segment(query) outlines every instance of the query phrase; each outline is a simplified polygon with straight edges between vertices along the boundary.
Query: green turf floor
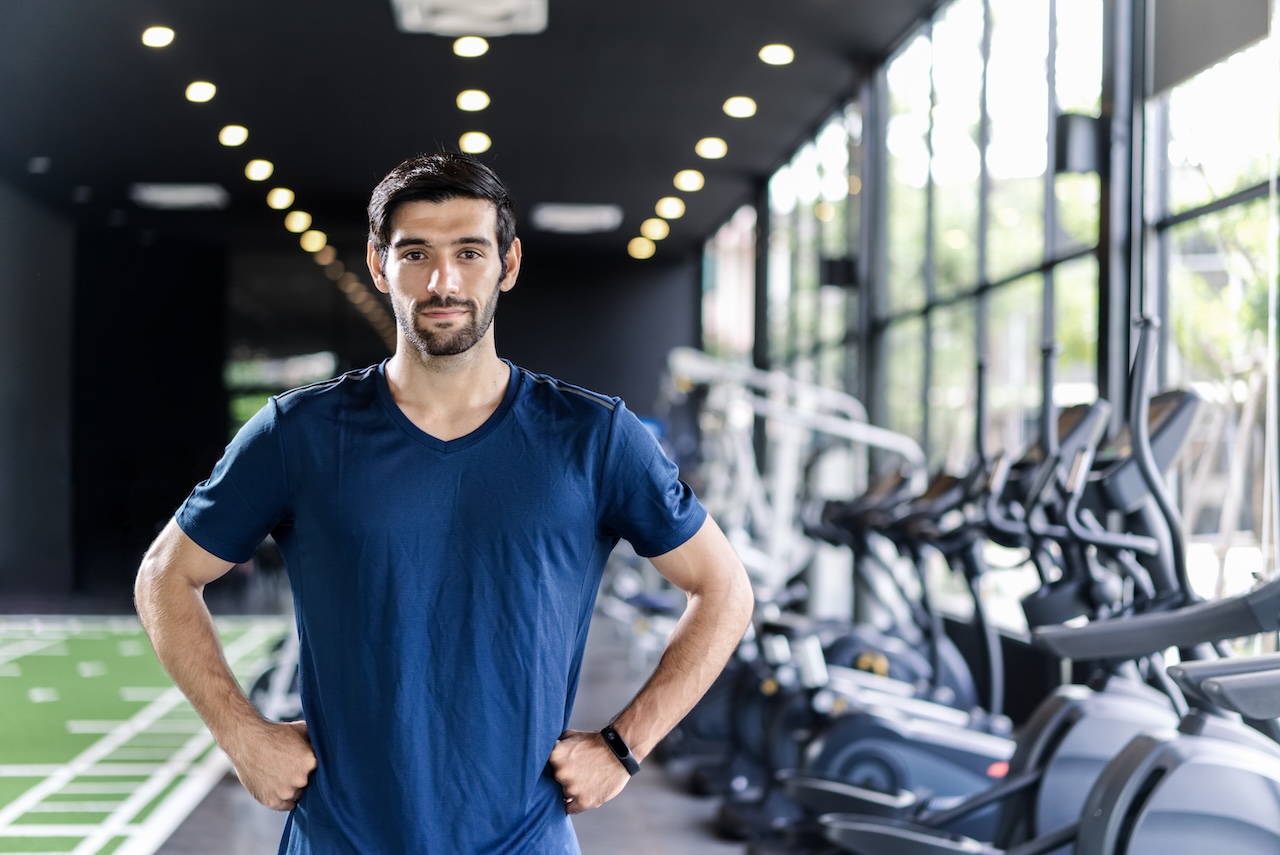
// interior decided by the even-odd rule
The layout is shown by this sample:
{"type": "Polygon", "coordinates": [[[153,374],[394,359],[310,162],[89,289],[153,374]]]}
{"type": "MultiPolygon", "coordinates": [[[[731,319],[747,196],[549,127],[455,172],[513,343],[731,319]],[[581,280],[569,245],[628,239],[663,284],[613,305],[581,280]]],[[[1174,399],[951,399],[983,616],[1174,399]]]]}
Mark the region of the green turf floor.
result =
{"type": "MultiPolygon", "coordinates": [[[[104,618],[0,617],[0,853],[72,853],[76,855],[150,855],[226,770],[226,763],[202,723],[163,672],[136,618],[104,618]]],[[[234,671],[245,682],[261,668],[287,627],[281,618],[221,618],[217,624],[234,671]]]]}

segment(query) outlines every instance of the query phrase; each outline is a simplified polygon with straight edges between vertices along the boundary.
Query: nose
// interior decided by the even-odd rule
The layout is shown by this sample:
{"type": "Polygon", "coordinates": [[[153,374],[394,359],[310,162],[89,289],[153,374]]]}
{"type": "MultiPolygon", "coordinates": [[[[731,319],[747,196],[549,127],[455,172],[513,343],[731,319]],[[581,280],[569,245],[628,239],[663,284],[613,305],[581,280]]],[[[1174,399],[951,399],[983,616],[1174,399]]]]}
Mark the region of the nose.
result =
{"type": "Polygon", "coordinates": [[[441,263],[432,269],[428,283],[428,291],[443,296],[457,293],[460,289],[458,279],[458,271],[446,263],[441,263]]]}

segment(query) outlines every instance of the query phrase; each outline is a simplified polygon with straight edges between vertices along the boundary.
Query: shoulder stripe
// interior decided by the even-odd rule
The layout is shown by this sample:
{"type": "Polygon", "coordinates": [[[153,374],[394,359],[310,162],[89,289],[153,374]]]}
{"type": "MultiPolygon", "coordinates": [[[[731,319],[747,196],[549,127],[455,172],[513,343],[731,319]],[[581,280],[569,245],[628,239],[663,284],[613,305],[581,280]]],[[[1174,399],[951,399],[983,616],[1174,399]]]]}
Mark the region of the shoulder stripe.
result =
{"type": "Polygon", "coordinates": [[[556,391],[575,395],[598,404],[612,412],[616,407],[616,402],[613,398],[576,386],[555,379],[546,375],[537,374],[526,369],[519,368],[523,375],[533,382],[548,386],[556,391]]]}
{"type": "Polygon", "coordinates": [[[370,371],[376,369],[376,365],[352,370],[335,377],[285,391],[274,396],[276,400],[280,401],[297,393],[312,391],[321,391],[336,386],[348,378],[357,379],[363,379],[363,377],[357,378],[357,375],[366,375],[370,371]]]}

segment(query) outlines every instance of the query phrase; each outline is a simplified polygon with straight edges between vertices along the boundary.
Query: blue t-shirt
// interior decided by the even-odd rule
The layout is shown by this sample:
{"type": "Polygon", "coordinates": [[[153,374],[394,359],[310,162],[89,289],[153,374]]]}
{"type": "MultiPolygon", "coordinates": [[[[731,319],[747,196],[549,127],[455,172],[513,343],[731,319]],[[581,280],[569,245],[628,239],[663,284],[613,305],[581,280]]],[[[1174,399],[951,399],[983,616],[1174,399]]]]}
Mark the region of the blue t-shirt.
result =
{"type": "Polygon", "coordinates": [[[203,548],[227,561],[246,561],[266,535],[273,532],[286,560],[300,633],[300,698],[319,765],[285,828],[280,853],[327,855],[578,853],[578,844],[546,760],[568,723],[593,605],[605,561],[619,538],[627,538],[641,555],[656,556],[681,545],[699,529],[706,514],[652,435],[622,402],[514,367],[502,404],[483,425],[464,437],[442,442],[414,426],[391,397],[383,363],[275,397],[235,437],[209,479],[198,486],[175,515],[182,530],[203,548]]]}

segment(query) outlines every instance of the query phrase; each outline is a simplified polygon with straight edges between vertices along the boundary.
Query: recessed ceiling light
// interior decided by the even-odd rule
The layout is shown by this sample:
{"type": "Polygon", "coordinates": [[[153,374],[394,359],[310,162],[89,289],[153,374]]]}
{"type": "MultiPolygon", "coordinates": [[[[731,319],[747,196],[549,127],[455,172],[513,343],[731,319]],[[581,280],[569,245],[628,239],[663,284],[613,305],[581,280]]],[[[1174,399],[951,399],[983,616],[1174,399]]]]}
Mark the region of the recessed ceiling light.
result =
{"type": "Polygon", "coordinates": [[[51,168],[52,161],[50,157],[44,156],[37,156],[29,159],[27,168],[29,173],[34,174],[46,174],[51,168]]]}
{"type": "Polygon", "coordinates": [[[335,261],[337,255],[336,250],[331,246],[326,246],[314,255],[314,259],[320,266],[325,266],[335,261]]]}
{"type": "Polygon", "coordinates": [[[783,44],[769,44],[761,48],[758,55],[761,60],[767,64],[778,66],[790,64],[794,59],[794,51],[790,46],[783,44]]]}
{"type": "Polygon", "coordinates": [[[266,160],[256,159],[250,161],[245,168],[245,174],[248,179],[252,181],[263,181],[270,177],[274,170],[273,164],[266,160]]]}
{"type": "Polygon", "coordinates": [[[538,203],[530,210],[530,220],[534,228],[544,231],[568,234],[604,233],[614,231],[621,225],[623,218],[623,209],[616,205],[604,204],[538,203]]]}
{"type": "Polygon", "coordinates": [[[731,117],[738,118],[747,118],[755,115],[757,108],[757,104],[752,98],[745,96],[733,96],[726,100],[723,105],[723,111],[731,117]]]}
{"type": "Polygon", "coordinates": [[[270,208],[277,210],[283,210],[289,208],[293,203],[295,199],[295,193],[289,189],[281,187],[271,189],[267,196],[267,203],[270,208]]]}
{"type": "Polygon", "coordinates": [[[680,190],[686,192],[695,192],[703,188],[705,181],[704,175],[700,171],[693,169],[685,169],[677,173],[673,182],[675,187],[680,190]]]}
{"type": "MultiPolygon", "coordinates": [[[[345,274],[345,267],[341,261],[334,260],[324,265],[325,276],[335,282],[345,274]]],[[[326,250],[331,250],[333,247],[326,247],[326,250]]]]}
{"type": "Polygon", "coordinates": [[[658,216],[668,220],[680,218],[685,212],[685,205],[683,201],[677,197],[663,197],[655,204],[655,210],[658,216]]]}
{"type": "Polygon", "coordinates": [[[142,35],[142,43],[146,46],[153,48],[160,48],[165,47],[172,43],[175,34],[171,28],[160,26],[154,26],[146,29],[142,35]]]}
{"type": "Polygon", "coordinates": [[[487,151],[491,146],[491,141],[490,137],[482,132],[472,131],[463,134],[459,140],[459,146],[461,150],[466,153],[477,154],[487,151]]]}
{"type": "Polygon", "coordinates": [[[669,235],[670,229],[669,225],[666,220],[659,218],[648,218],[641,224],[640,231],[642,236],[653,241],[665,239],[669,235]]]}
{"type": "Polygon", "coordinates": [[[459,93],[456,99],[457,107],[461,110],[471,112],[481,111],[488,107],[490,103],[490,99],[487,93],[481,90],[468,89],[459,93]]]}
{"type": "Polygon", "coordinates": [[[719,159],[724,157],[727,153],[727,144],[723,139],[716,137],[708,137],[699,140],[695,146],[695,152],[700,156],[707,159],[719,159]]]}
{"type": "Polygon", "coordinates": [[[476,36],[465,36],[457,39],[454,43],[453,48],[455,54],[461,57],[471,58],[480,56],[486,53],[489,47],[488,43],[484,38],[476,36]]]}
{"type": "Polygon", "coordinates": [[[300,238],[300,245],[305,251],[314,253],[321,251],[327,244],[327,236],[324,232],[316,230],[310,230],[303,233],[300,238]]]}
{"type": "Polygon", "coordinates": [[[629,242],[627,249],[630,256],[636,259],[644,260],[652,257],[656,250],[656,246],[653,241],[645,237],[636,237],[629,242]]]}
{"type": "Polygon", "coordinates": [[[299,234],[306,231],[310,228],[312,221],[311,215],[307,212],[300,210],[293,210],[287,214],[284,221],[285,227],[288,231],[299,234]]]}
{"type": "Polygon", "coordinates": [[[229,195],[224,188],[216,184],[177,184],[135,183],[129,186],[128,194],[131,201],[141,207],[158,210],[218,210],[226,208],[229,203],[229,195]]]}
{"type": "Polygon", "coordinates": [[[241,145],[247,140],[248,132],[245,127],[238,125],[227,125],[220,130],[218,139],[223,146],[233,147],[241,145]]]}
{"type": "Polygon", "coordinates": [[[188,85],[185,92],[186,98],[190,101],[198,103],[203,103],[212,100],[216,93],[216,86],[210,82],[204,81],[195,81],[188,85]]]}

